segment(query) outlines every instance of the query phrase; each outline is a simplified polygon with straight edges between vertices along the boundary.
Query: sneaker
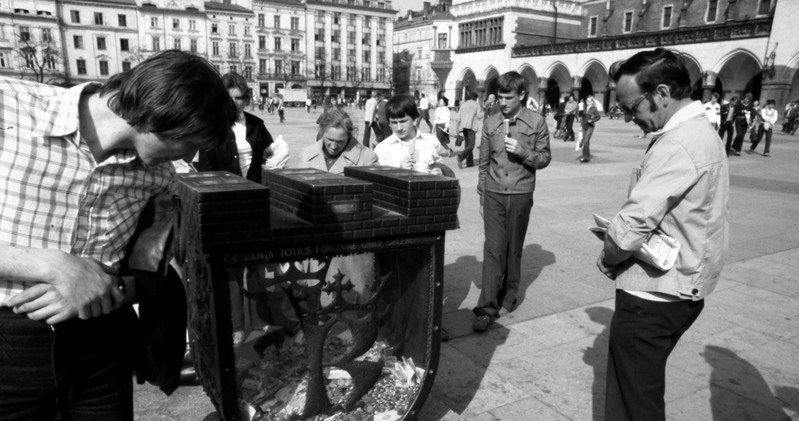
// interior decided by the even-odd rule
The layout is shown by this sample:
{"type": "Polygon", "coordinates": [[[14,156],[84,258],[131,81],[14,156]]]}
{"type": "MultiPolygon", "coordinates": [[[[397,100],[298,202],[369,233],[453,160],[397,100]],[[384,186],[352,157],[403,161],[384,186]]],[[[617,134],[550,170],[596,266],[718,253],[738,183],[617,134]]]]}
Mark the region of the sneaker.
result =
{"type": "Polygon", "coordinates": [[[473,324],[473,330],[476,332],[485,332],[488,328],[493,322],[493,320],[490,316],[486,315],[482,315],[477,317],[473,324]]]}
{"type": "Polygon", "coordinates": [[[740,151],[733,151],[734,156],[741,156],[741,155],[740,151]]]}
{"type": "Polygon", "coordinates": [[[580,158],[580,162],[582,163],[586,163],[590,161],[589,159],[584,158],[580,158]]]}
{"type": "Polygon", "coordinates": [[[463,159],[459,156],[461,155],[457,155],[456,157],[457,163],[459,169],[463,169],[463,159]]]}
{"type": "Polygon", "coordinates": [[[763,156],[766,157],[770,157],[770,154],[768,153],[764,153],[763,156]]]}

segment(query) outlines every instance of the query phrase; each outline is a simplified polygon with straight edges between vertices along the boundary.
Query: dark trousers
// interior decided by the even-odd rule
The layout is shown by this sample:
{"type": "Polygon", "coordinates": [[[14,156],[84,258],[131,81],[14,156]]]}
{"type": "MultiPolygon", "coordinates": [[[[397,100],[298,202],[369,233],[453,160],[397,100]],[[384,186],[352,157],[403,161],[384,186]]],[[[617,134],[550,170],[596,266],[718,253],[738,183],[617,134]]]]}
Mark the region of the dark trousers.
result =
{"type": "Polygon", "coordinates": [[[75,319],[56,325],[52,328],[43,322],[30,320],[25,315],[15,315],[9,308],[0,308],[0,410],[0,420],[54,421],[58,412],[61,421],[107,420],[120,421],[133,419],[132,386],[132,371],[129,357],[131,329],[127,327],[126,311],[132,311],[128,306],[109,315],[86,321],[75,319]]]}
{"type": "Polygon", "coordinates": [[[610,325],[609,347],[606,382],[605,420],[623,421],[632,420],[660,421],[665,420],[665,374],[667,359],[681,337],[697,318],[704,306],[704,301],[658,302],[639,298],[622,290],[616,290],[615,310],[610,325]]]}
{"type": "Polygon", "coordinates": [[[761,125],[758,132],[757,136],[753,139],[751,145],[750,150],[754,151],[765,134],[765,141],[764,154],[770,154],[770,145],[772,137],[773,128],[765,129],[763,125],[761,125]]]}
{"type": "Polygon", "coordinates": [[[370,122],[364,122],[365,124],[365,128],[363,136],[363,144],[366,148],[370,147],[370,141],[371,137],[372,123],[370,122]]]}
{"type": "Polygon", "coordinates": [[[582,153],[581,158],[583,159],[590,160],[591,156],[590,153],[590,140],[592,136],[594,130],[594,126],[591,126],[583,130],[583,138],[582,153]]]}
{"type": "Polygon", "coordinates": [[[285,119],[284,114],[284,110],[282,109],[278,109],[278,112],[281,124],[283,122],[284,122],[285,119]]]}
{"type": "Polygon", "coordinates": [[[473,152],[475,145],[475,131],[470,129],[463,129],[464,143],[464,150],[458,154],[458,159],[461,161],[465,161],[465,165],[468,167],[474,166],[473,157],[473,152]]]}
{"type": "Polygon", "coordinates": [[[732,146],[732,150],[736,152],[740,152],[742,148],[744,137],[748,127],[748,124],[745,117],[736,117],[734,122],[736,134],[732,146]]]}
{"type": "Polygon", "coordinates": [[[485,236],[481,293],[476,307],[473,311],[477,315],[487,315],[497,318],[500,307],[504,307],[509,311],[514,311],[518,304],[518,294],[520,286],[521,259],[523,247],[533,201],[533,193],[521,194],[503,194],[491,192],[483,192],[483,211],[485,236]]]}
{"type": "Polygon", "coordinates": [[[372,125],[375,135],[377,144],[381,142],[386,138],[391,135],[391,131],[390,126],[386,125],[382,125],[378,122],[374,122],[372,125]]]}
{"type": "Polygon", "coordinates": [[[446,129],[444,124],[435,124],[435,133],[438,140],[444,149],[449,149],[449,135],[446,129]]]}
{"type": "Polygon", "coordinates": [[[728,156],[729,155],[732,143],[733,136],[734,132],[734,124],[730,121],[725,121],[721,123],[718,133],[723,142],[724,140],[725,133],[726,135],[725,150],[728,156]]]}
{"type": "Polygon", "coordinates": [[[422,121],[426,122],[428,126],[428,130],[432,130],[434,126],[433,125],[430,121],[429,116],[429,109],[427,110],[421,110],[420,108],[420,116],[416,124],[417,129],[419,129],[422,121]]]}
{"type": "Polygon", "coordinates": [[[573,128],[575,118],[575,114],[568,114],[565,118],[565,127],[566,135],[563,141],[575,141],[575,134],[573,128]]]}

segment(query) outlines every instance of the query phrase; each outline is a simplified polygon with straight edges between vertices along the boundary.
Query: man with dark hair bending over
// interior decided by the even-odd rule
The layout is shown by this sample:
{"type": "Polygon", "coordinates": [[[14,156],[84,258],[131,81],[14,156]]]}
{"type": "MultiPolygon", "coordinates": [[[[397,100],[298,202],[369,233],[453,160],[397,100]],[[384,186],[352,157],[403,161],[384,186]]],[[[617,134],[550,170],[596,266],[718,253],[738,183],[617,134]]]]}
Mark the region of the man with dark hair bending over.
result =
{"type": "Polygon", "coordinates": [[[236,107],[213,67],[203,58],[171,49],[154,56],[130,70],[112,76],[105,84],[87,83],[68,89],[0,77],[0,117],[2,121],[0,165],[0,368],[0,420],[133,420],[130,326],[128,322],[136,292],[116,275],[141,213],[150,198],[168,190],[174,174],[170,160],[191,159],[199,148],[207,148],[225,140],[236,118],[236,107]]]}
{"type": "Polygon", "coordinates": [[[641,163],[634,171],[627,197],[618,213],[610,222],[597,263],[598,269],[616,283],[615,310],[610,325],[605,411],[605,420],[665,420],[664,392],[667,359],[681,337],[697,318],[704,305],[704,298],[713,291],[719,277],[728,243],[727,205],[729,190],[729,178],[725,149],[716,131],[706,117],[701,101],[691,101],[691,78],[679,53],[660,48],[639,52],[610,72],[626,122],[632,121],[652,137],[641,163]],[[655,233],[661,233],[677,240],[681,246],[673,267],[663,271],[632,256],[655,233]]]}
{"type": "Polygon", "coordinates": [[[488,115],[484,122],[480,147],[478,192],[480,196],[480,207],[484,220],[485,237],[481,292],[477,305],[473,310],[476,317],[473,326],[474,331],[483,332],[499,317],[500,309],[504,307],[509,312],[514,311],[520,302],[519,293],[521,270],[521,256],[531,210],[537,170],[547,167],[551,160],[549,135],[546,123],[541,115],[525,107],[526,92],[524,79],[518,72],[509,72],[500,76],[497,81],[500,112],[488,115]]]}

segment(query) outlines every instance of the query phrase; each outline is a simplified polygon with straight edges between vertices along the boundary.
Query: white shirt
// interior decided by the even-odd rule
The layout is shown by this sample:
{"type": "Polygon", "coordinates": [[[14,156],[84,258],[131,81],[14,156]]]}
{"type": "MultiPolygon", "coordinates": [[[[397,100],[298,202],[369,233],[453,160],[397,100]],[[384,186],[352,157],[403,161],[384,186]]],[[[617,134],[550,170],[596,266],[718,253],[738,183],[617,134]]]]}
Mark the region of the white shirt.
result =
{"type": "Polygon", "coordinates": [[[439,152],[440,144],[436,137],[428,133],[423,133],[417,129],[417,134],[414,138],[407,141],[403,141],[393,134],[377,145],[374,151],[378,157],[378,163],[381,165],[401,168],[401,162],[410,155],[413,150],[415,164],[412,169],[417,171],[426,172],[430,172],[430,166],[442,160],[439,152]]]}
{"type": "Polygon", "coordinates": [[[450,117],[450,112],[448,106],[440,106],[436,108],[434,118],[433,124],[445,124],[445,129],[449,129],[450,117]]]}
{"type": "Polygon", "coordinates": [[[708,102],[704,104],[705,113],[710,123],[715,124],[720,124],[720,105],[721,104],[717,103],[708,102]]]}
{"type": "Polygon", "coordinates": [[[240,122],[236,122],[233,127],[233,131],[237,147],[240,167],[242,176],[246,178],[252,158],[252,149],[246,138],[246,125],[240,122]]]}
{"type": "Polygon", "coordinates": [[[775,107],[770,110],[766,107],[761,109],[760,114],[764,122],[764,126],[765,130],[771,129],[773,125],[777,122],[778,118],[778,113],[775,107]]]}
{"type": "Polygon", "coordinates": [[[429,102],[427,98],[425,97],[420,99],[419,108],[422,110],[428,110],[429,108],[429,102]]]}

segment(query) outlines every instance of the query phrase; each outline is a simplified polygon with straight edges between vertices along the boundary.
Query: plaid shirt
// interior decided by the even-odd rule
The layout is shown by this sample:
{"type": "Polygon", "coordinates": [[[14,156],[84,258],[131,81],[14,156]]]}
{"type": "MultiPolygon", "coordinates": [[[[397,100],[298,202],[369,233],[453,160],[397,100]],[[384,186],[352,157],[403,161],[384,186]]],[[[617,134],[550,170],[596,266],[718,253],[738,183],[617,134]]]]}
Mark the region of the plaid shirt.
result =
{"type": "MultiPolygon", "coordinates": [[[[116,271],[136,226],[140,212],[150,197],[167,189],[174,173],[169,163],[145,169],[133,150],[120,151],[100,163],[96,162],[87,144],[80,135],[78,115],[81,93],[98,91],[98,84],[83,84],[67,90],[56,87],[0,77],[0,242],[16,246],[58,250],[104,263],[116,271]]],[[[25,289],[25,283],[13,280],[0,280],[0,307],[9,298],[25,289]]]]}

